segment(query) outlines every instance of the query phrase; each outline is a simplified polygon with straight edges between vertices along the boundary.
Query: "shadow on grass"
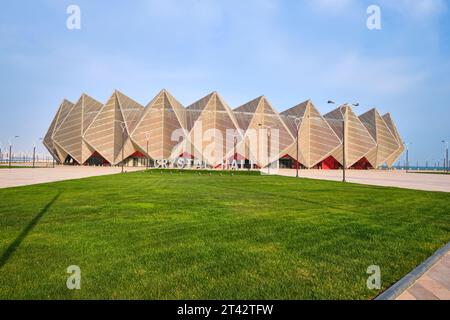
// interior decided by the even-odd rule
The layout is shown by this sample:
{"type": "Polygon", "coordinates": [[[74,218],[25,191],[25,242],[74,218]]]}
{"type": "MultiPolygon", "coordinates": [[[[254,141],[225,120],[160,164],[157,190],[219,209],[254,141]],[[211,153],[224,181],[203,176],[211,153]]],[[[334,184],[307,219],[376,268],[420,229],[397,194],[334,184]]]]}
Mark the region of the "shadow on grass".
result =
{"type": "Polygon", "coordinates": [[[5,265],[10,258],[13,253],[15,252],[22,242],[27,236],[31,230],[32,230],[42,217],[59,197],[61,192],[58,192],[46,206],[37,214],[23,230],[16,239],[12,242],[1,256],[0,259],[0,269],[5,265]]]}

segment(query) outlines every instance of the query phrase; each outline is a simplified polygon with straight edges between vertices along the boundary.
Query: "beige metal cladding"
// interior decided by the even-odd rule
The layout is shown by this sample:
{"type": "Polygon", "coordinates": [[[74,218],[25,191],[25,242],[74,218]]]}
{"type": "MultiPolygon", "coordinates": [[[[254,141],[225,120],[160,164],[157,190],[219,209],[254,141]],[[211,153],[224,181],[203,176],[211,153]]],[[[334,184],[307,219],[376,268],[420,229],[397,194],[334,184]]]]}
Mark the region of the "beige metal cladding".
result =
{"type": "Polygon", "coordinates": [[[61,111],[61,113],[58,118],[56,126],[54,132],[52,136],[52,141],[53,139],[55,149],[59,156],[60,162],[64,162],[68,155],[68,153],[57,144],[54,140],[54,136],[57,131],[65,120],[70,112],[74,107],[75,105],[71,103],[70,104],[66,104],[61,111]]]}
{"type": "MultiPolygon", "coordinates": [[[[292,133],[294,137],[297,133],[297,125],[299,130],[298,131],[299,157],[298,161],[308,168],[312,168],[328,157],[341,145],[341,141],[325,119],[320,114],[312,102],[308,100],[296,106],[281,113],[282,118],[292,133]]],[[[295,159],[297,158],[297,141],[295,141],[288,149],[288,155],[295,159]]]]}
{"type": "Polygon", "coordinates": [[[186,152],[192,154],[213,167],[215,167],[223,163],[227,156],[233,152],[234,144],[229,142],[236,134],[241,139],[240,133],[238,129],[238,125],[233,113],[229,107],[217,92],[214,91],[186,108],[186,127],[189,133],[188,140],[192,145],[192,150],[183,150],[186,152]]]}
{"type": "Polygon", "coordinates": [[[121,127],[120,133],[116,131],[116,140],[119,145],[119,151],[116,155],[115,159],[114,164],[119,164],[122,160],[122,145],[123,147],[123,158],[125,159],[137,151],[141,151],[137,147],[134,142],[131,138],[132,133],[136,127],[144,112],[145,108],[137,102],[118,91],[116,91],[117,97],[119,104],[120,111],[126,127],[125,130],[125,137],[126,139],[124,143],[122,143],[122,136],[123,132],[121,127]]]}
{"type": "MultiPolygon", "coordinates": [[[[342,164],[343,116],[339,107],[322,117],[313,103],[309,100],[278,114],[264,96],[255,99],[232,111],[216,91],[185,108],[167,90],[163,90],[145,107],[116,90],[104,105],[83,93],[76,105],[66,100],[62,102],[44,138],[43,144],[57,161],[62,162],[69,156],[80,164],[84,164],[93,153],[97,152],[113,165],[119,164],[123,158],[127,158],[138,151],[154,159],[172,159],[189,154],[213,167],[219,166],[225,160],[230,160],[236,151],[239,159],[246,158],[262,168],[269,163],[268,154],[272,163],[287,154],[307,167],[312,168],[331,155],[342,164]],[[273,134],[271,142],[275,141],[276,147],[271,143],[271,151],[267,150],[269,133],[273,134]],[[299,155],[297,160],[296,138],[299,142],[299,155]],[[295,138],[298,124],[299,134],[295,138]],[[122,124],[125,131],[123,135],[122,124]]],[[[394,122],[388,113],[382,117],[374,108],[357,118],[349,106],[344,106],[341,110],[345,113],[346,123],[346,167],[351,167],[365,157],[374,168],[386,163],[390,168],[405,150],[403,143],[394,122]]]]}
{"type": "MultiPolygon", "coordinates": [[[[359,116],[359,118],[376,142],[377,146],[375,152],[372,152],[368,158],[369,162],[374,163],[374,167],[379,167],[383,165],[388,162],[389,157],[398,150],[400,146],[395,137],[377,110],[374,108],[359,116]]],[[[387,164],[392,167],[392,164],[387,164]]]]}
{"type": "Polygon", "coordinates": [[[251,160],[262,167],[277,160],[284,155],[291,144],[295,141],[294,137],[278,113],[274,109],[268,100],[263,95],[235,109],[234,113],[238,123],[244,134],[244,139],[239,144],[237,149],[241,151],[246,159],[251,160]],[[268,150],[267,136],[260,136],[264,131],[272,135],[276,132],[279,138],[277,147],[271,145],[269,153],[268,150]],[[262,144],[259,140],[267,142],[262,144]]]}
{"type": "MultiPolygon", "coordinates": [[[[370,156],[370,152],[376,149],[376,143],[366,128],[348,105],[337,108],[323,116],[342,142],[343,136],[343,128],[344,114],[346,123],[345,138],[346,166],[348,169],[363,158],[370,156]]],[[[343,163],[342,147],[337,149],[331,154],[338,162],[343,163]]],[[[371,166],[375,167],[375,164],[371,162],[371,166]]]]}
{"type": "Polygon", "coordinates": [[[64,100],[60,105],[55,116],[52,121],[50,126],[43,140],[44,145],[55,160],[59,162],[63,162],[66,156],[61,150],[57,150],[58,147],[54,145],[53,137],[54,133],[68,113],[74,105],[74,104],[67,100],[64,100]]]}
{"type": "Polygon", "coordinates": [[[83,141],[82,137],[86,127],[91,123],[96,114],[101,108],[102,104],[94,99],[85,94],[83,94],[69,112],[61,124],[56,130],[53,136],[54,141],[66,154],[71,156],[74,160],[80,164],[83,164],[94,151],[83,141]]]}
{"type": "Polygon", "coordinates": [[[173,158],[172,151],[180,141],[173,141],[172,133],[180,135],[182,140],[186,138],[186,133],[184,129],[185,125],[185,117],[184,108],[167,90],[162,90],[146,107],[143,115],[131,135],[132,140],[138,145],[142,152],[153,159],[166,159],[173,158]],[[148,155],[147,152],[147,141],[148,143],[148,155]]]}
{"type": "Polygon", "coordinates": [[[112,164],[116,164],[122,161],[122,147],[124,144],[124,159],[130,155],[137,151],[130,139],[130,129],[134,129],[135,125],[142,114],[144,107],[116,90],[105,105],[100,110],[84,134],[84,139],[88,144],[108,161],[112,164]],[[125,133],[122,132],[124,127],[125,133]]]}
{"type": "Polygon", "coordinates": [[[395,138],[399,146],[399,148],[389,156],[386,162],[389,167],[392,167],[393,165],[403,153],[405,151],[405,147],[402,139],[398,132],[397,128],[394,121],[389,113],[387,113],[382,117],[388,127],[395,138]]]}

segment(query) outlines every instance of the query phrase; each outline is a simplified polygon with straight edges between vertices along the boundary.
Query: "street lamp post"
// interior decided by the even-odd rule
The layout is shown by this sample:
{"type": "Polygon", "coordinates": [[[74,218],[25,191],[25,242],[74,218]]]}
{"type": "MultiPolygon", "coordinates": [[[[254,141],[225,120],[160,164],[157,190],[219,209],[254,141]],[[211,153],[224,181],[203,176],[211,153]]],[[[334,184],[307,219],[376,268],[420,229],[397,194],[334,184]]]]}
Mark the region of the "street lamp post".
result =
{"type": "Polygon", "coordinates": [[[268,173],[270,176],[270,164],[271,166],[270,157],[270,151],[271,145],[270,141],[271,137],[271,128],[268,128],[268,148],[267,152],[268,160],[268,173]]]}
{"type": "Polygon", "coordinates": [[[234,134],[233,139],[233,160],[236,161],[236,165],[238,168],[237,161],[237,155],[236,150],[237,152],[236,148],[237,144],[237,138],[234,134]]]}
{"type": "Polygon", "coordinates": [[[406,149],[406,173],[408,173],[409,169],[409,146],[412,144],[409,142],[407,143],[405,143],[406,149]]]}
{"type": "Polygon", "coordinates": [[[342,180],[345,184],[346,180],[346,162],[345,143],[345,136],[346,128],[345,130],[346,123],[347,109],[345,109],[345,114],[342,113],[342,109],[341,108],[339,109],[343,117],[343,145],[342,143],[343,149],[342,148],[343,154],[343,180],[342,180]]]}
{"type": "MultiPolygon", "coordinates": [[[[33,149],[33,168],[35,168],[36,154],[36,144],[35,142],[33,149]]],[[[43,138],[39,138],[40,141],[44,139],[43,138]]]]}
{"type": "Polygon", "coordinates": [[[299,132],[301,123],[301,119],[296,117],[294,121],[295,121],[296,133],[296,178],[300,177],[299,176],[299,132]]]}
{"type": "Polygon", "coordinates": [[[268,130],[267,133],[268,142],[267,145],[268,149],[267,147],[268,166],[267,164],[268,171],[268,175],[270,175],[270,150],[271,144],[270,146],[271,131],[271,127],[266,126],[262,124],[259,124],[259,127],[266,128],[268,130]]]}
{"type": "Polygon", "coordinates": [[[442,143],[444,143],[446,148],[446,152],[445,167],[445,171],[448,175],[449,171],[449,141],[443,140],[442,143]]]}
{"type": "Polygon", "coordinates": [[[122,142],[121,159],[122,157],[121,164],[121,173],[125,172],[124,171],[124,152],[125,136],[126,124],[124,121],[116,120],[114,120],[120,124],[122,131],[122,142]]]}
{"type": "Polygon", "coordinates": [[[146,138],[146,146],[147,162],[146,167],[148,170],[149,166],[150,159],[149,154],[149,140],[150,134],[148,132],[145,134],[146,138]]]}
{"type": "Polygon", "coordinates": [[[233,153],[233,159],[236,160],[236,150],[237,138],[235,135],[233,138],[234,145],[233,146],[234,150],[233,153]]]}
{"type": "Polygon", "coordinates": [[[121,166],[121,173],[125,172],[124,171],[124,151],[125,135],[125,123],[123,122],[121,123],[122,131],[122,142],[121,159],[122,157],[121,166]]]}
{"type": "Polygon", "coordinates": [[[34,144],[33,149],[32,167],[35,168],[36,156],[36,144],[34,144]]]}
{"type": "MultiPolygon", "coordinates": [[[[340,106],[339,109],[343,119],[342,133],[343,139],[342,137],[342,142],[343,162],[343,175],[342,182],[346,183],[346,165],[347,167],[346,160],[346,148],[345,150],[346,142],[346,129],[347,113],[347,109],[348,105],[346,102],[345,104],[340,106]],[[345,106],[345,110],[343,113],[342,110],[345,106]]],[[[329,100],[327,104],[336,104],[333,100],[329,100]]],[[[359,106],[359,103],[354,103],[352,104],[355,108],[359,106]]]]}
{"type": "MultiPolygon", "coordinates": [[[[12,141],[11,141],[12,139],[10,139],[9,142],[9,168],[11,168],[12,164],[12,141]]],[[[14,136],[13,139],[16,139],[20,137],[18,136],[14,136]]]]}

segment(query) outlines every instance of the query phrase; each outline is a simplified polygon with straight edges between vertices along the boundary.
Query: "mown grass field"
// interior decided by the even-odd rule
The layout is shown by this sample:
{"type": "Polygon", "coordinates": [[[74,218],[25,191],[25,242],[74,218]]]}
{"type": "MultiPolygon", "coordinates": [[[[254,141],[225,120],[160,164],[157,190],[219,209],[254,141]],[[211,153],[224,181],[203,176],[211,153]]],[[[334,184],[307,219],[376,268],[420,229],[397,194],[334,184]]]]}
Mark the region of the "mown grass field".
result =
{"type": "Polygon", "coordinates": [[[390,286],[450,240],[450,194],[367,186],[334,182],[250,174],[197,174],[193,172],[157,171],[129,173],[0,190],[0,299],[371,299],[380,292],[366,289],[367,266],[379,264],[382,274],[382,290],[390,286]],[[81,269],[81,290],[68,290],[66,267],[77,264],[81,269]]]}

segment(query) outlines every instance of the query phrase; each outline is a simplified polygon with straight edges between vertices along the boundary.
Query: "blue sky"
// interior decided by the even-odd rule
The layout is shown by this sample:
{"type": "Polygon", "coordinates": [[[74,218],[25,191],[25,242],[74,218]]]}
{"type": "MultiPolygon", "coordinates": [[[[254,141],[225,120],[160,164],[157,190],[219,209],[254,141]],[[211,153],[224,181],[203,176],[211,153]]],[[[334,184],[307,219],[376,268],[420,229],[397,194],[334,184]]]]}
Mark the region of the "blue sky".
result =
{"type": "Polygon", "coordinates": [[[104,103],[116,88],[145,106],[162,87],[167,89],[185,106],[215,90],[234,108],[262,94],[266,95],[277,110],[281,111],[311,98],[323,114],[333,108],[325,102],[330,99],[342,102],[358,101],[362,106],[354,110],[361,113],[375,106],[382,112],[391,112],[405,141],[411,141],[411,161],[428,159],[433,163],[444,154],[441,139],[450,139],[450,4],[447,0],[305,0],[301,1],[261,0],[183,0],[115,1],[111,0],[29,1],[4,2],[0,11],[0,141],[4,149],[8,144],[8,138],[15,135],[21,136],[14,143],[17,150],[31,150],[34,140],[44,135],[60,102],[65,98],[75,102],[83,91],[104,103]],[[382,30],[371,31],[366,28],[366,9],[372,3],[381,7],[382,30]],[[73,3],[81,8],[81,30],[66,29],[66,8],[73,3]]]}

